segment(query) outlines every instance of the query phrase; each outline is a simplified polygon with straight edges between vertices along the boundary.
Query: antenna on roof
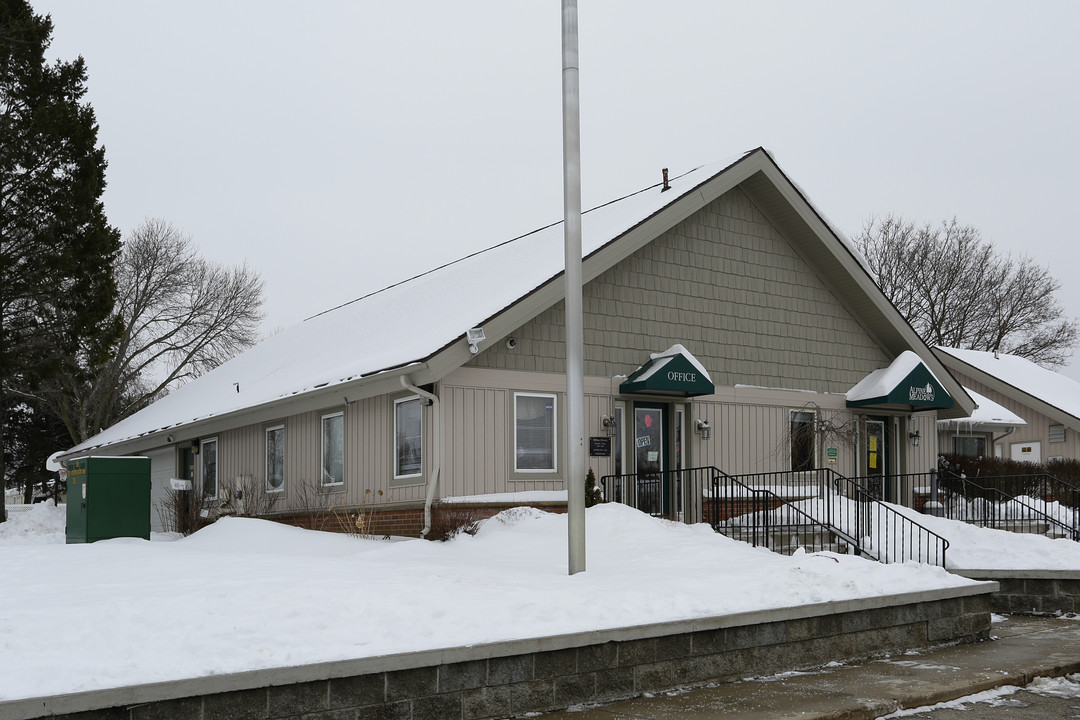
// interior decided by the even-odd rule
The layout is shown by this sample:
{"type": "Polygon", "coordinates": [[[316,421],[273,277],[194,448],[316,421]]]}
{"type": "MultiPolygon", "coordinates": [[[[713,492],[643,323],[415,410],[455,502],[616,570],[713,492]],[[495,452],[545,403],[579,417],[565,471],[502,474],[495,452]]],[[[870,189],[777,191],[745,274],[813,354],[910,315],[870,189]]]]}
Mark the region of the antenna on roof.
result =
{"type": "Polygon", "coordinates": [[[663,181],[662,188],[662,192],[666,191],[670,189],[669,179],[668,175],[669,171],[668,168],[663,168],[662,171],[663,181]]]}

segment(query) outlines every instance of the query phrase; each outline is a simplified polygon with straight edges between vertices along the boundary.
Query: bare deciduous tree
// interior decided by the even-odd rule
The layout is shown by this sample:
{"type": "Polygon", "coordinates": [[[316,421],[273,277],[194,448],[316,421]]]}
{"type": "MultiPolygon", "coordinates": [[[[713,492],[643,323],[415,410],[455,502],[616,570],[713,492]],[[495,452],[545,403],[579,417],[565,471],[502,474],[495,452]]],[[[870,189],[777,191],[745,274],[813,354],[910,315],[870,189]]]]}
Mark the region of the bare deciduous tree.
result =
{"type": "Polygon", "coordinates": [[[122,323],[123,331],[112,358],[92,368],[70,368],[46,389],[45,400],[63,421],[76,444],[178,386],[219,365],[255,343],[261,315],[263,281],[248,266],[224,267],[201,258],[190,237],[162,219],[148,219],[128,235],[114,271],[119,293],[115,311],[122,323]]]}
{"type": "Polygon", "coordinates": [[[973,227],[961,225],[954,219],[935,227],[928,224],[921,226],[892,215],[880,220],[873,217],[853,239],[883,292],[925,341],[932,345],[1010,353],[1049,367],[1063,366],[1072,354],[1080,327],[1076,320],[1068,319],[1054,295],[1061,285],[1046,269],[1027,256],[1003,255],[973,227]]]}

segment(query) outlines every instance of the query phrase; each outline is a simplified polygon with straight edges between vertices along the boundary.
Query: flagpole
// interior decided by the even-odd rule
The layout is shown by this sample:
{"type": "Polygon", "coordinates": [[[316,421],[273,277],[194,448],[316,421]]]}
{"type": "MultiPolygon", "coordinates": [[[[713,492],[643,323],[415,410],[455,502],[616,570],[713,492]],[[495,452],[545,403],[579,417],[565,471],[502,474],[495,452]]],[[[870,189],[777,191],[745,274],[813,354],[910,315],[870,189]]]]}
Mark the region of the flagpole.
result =
{"type": "Polygon", "coordinates": [[[565,329],[566,350],[567,473],[565,480],[568,497],[568,565],[570,575],[585,571],[585,486],[583,328],[582,287],[579,88],[578,79],[578,28],[576,0],[562,0],[563,167],[564,173],[565,329]]]}

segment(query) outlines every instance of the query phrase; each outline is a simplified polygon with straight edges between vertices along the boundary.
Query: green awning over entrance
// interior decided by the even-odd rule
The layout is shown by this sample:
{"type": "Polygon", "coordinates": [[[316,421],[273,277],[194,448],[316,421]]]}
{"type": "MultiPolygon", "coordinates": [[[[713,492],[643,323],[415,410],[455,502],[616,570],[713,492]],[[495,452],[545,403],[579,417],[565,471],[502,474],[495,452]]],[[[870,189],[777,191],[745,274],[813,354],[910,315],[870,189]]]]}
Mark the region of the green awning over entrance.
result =
{"type": "Polygon", "coordinates": [[[850,408],[911,409],[946,409],[954,407],[954,401],[937,379],[913,351],[905,351],[887,368],[874,371],[848,391],[846,406],[850,408]]]}
{"type": "Polygon", "coordinates": [[[630,375],[620,386],[620,394],[647,394],[672,395],[687,397],[713,394],[715,389],[708,372],[700,362],[680,344],[676,344],[663,353],[653,354],[649,360],[630,375]]]}

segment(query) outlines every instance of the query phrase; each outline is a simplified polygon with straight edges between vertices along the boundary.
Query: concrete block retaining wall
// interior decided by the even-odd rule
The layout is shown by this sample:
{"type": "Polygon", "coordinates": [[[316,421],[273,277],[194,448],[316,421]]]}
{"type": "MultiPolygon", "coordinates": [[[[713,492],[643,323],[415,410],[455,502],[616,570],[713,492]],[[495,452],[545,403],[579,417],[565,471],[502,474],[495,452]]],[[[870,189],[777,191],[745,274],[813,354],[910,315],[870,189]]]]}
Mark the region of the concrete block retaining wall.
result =
{"type": "Polygon", "coordinates": [[[953,573],[974,579],[997,581],[1000,590],[992,596],[993,611],[1004,614],[1046,614],[1059,612],[1080,613],[1080,572],[1063,570],[954,570],[953,573]]]}
{"type": "Polygon", "coordinates": [[[262,720],[301,717],[305,720],[430,720],[444,718],[467,720],[501,717],[629,697],[668,688],[761,675],[938,644],[986,639],[989,632],[992,582],[976,586],[765,611],[449,649],[241,673],[35,699],[0,702],[0,717],[10,720],[48,716],[79,720],[262,720]]]}

